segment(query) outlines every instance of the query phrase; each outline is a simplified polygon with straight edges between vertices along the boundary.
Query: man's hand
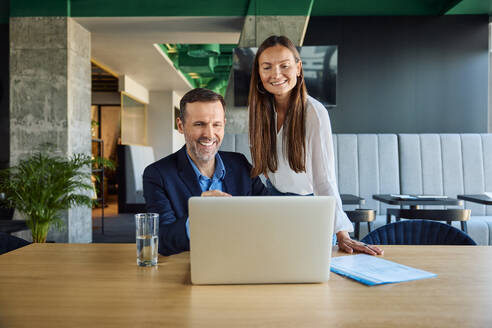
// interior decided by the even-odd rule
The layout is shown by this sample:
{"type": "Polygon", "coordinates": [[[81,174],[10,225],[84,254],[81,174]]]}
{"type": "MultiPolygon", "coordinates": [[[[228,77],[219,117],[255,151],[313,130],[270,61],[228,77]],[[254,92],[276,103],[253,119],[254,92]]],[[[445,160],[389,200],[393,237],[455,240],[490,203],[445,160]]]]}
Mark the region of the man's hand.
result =
{"type": "Polygon", "coordinates": [[[204,197],[231,197],[233,196],[229,194],[218,190],[211,190],[203,192],[202,192],[201,196],[204,197]]]}
{"type": "Polygon", "coordinates": [[[385,252],[381,248],[371,245],[366,244],[355,240],[352,240],[349,235],[346,231],[340,231],[336,234],[337,236],[338,245],[341,250],[347,253],[353,253],[353,251],[356,251],[373,255],[381,255],[385,252]]]}

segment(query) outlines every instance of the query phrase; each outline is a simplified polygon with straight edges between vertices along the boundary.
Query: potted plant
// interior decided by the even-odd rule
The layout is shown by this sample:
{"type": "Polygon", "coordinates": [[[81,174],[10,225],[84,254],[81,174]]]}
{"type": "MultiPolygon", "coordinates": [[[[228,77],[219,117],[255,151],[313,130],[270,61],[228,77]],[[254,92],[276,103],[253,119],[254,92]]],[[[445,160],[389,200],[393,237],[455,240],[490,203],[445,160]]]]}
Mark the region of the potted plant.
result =
{"type": "Polygon", "coordinates": [[[102,196],[103,192],[105,200],[107,197],[107,175],[102,174],[101,169],[104,169],[104,172],[110,172],[115,170],[116,168],[115,162],[110,159],[98,156],[93,155],[92,160],[92,166],[93,172],[91,178],[92,183],[93,187],[93,201],[94,199],[93,207],[98,207],[101,205],[98,201],[102,196]],[[100,177],[104,175],[104,182],[103,184],[100,177]],[[104,191],[102,186],[105,186],[104,191]]]}
{"type": "Polygon", "coordinates": [[[22,160],[15,166],[0,171],[0,193],[4,193],[4,201],[10,207],[15,208],[27,218],[27,224],[32,232],[33,242],[45,242],[48,231],[52,225],[59,229],[63,228],[63,222],[61,218],[61,211],[77,206],[85,205],[89,207],[93,204],[89,193],[92,189],[90,181],[90,167],[92,162],[90,156],[78,154],[68,158],[40,153],[36,153],[32,156],[22,160]]]}
{"type": "Polygon", "coordinates": [[[91,120],[91,130],[92,138],[94,138],[98,137],[98,130],[99,122],[95,120],[91,120]]]}

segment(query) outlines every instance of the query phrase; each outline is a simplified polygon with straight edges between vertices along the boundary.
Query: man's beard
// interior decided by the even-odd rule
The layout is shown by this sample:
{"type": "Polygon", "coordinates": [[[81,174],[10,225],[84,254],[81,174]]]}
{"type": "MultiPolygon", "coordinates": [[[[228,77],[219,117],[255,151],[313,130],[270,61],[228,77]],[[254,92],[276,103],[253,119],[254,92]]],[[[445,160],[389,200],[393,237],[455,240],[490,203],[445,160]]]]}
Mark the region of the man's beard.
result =
{"type": "Polygon", "coordinates": [[[198,140],[194,140],[189,137],[185,134],[185,139],[188,150],[198,161],[203,162],[208,162],[214,158],[218,151],[220,144],[216,138],[199,138],[198,140]],[[201,144],[200,146],[200,141],[209,142],[216,142],[215,146],[213,151],[209,152],[200,150],[201,144]]]}

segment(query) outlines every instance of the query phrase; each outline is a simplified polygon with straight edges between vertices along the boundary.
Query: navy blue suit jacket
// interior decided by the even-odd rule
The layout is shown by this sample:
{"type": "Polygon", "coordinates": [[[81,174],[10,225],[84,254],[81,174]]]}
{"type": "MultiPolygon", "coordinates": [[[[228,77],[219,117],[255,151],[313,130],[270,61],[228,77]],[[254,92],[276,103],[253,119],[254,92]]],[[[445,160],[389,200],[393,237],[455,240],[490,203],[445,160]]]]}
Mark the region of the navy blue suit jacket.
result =
{"type": "MultiPolygon", "coordinates": [[[[143,176],[143,186],[147,212],[159,213],[159,253],[163,255],[169,255],[189,250],[189,242],[186,232],[186,221],[188,217],[188,199],[193,196],[200,196],[202,192],[196,175],[186,155],[186,149],[184,145],[180,150],[146,167],[143,176]]],[[[235,196],[267,195],[267,190],[259,178],[250,178],[251,166],[243,154],[223,151],[219,152],[224,165],[226,174],[222,183],[223,191],[235,196]]]]}

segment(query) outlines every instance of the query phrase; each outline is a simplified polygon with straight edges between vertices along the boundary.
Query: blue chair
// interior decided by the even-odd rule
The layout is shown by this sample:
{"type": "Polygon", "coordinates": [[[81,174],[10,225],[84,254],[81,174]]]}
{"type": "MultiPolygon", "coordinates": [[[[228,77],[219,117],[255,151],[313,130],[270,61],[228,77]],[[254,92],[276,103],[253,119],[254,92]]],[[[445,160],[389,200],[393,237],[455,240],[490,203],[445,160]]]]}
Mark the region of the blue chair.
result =
{"type": "Polygon", "coordinates": [[[0,232],[0,255],[11,251],[28,245],[30,244],[29,242],[23,239],[13,236],[10,235],[6,233],[0,232]]]}
{"type": "Polygon", "coordinates": [[[368,244],[383,245],[476,245],[476,243],[464,232],[449,225],[440,222],[425,220],[407,220],[388,224],[377,229],[365,236],[361,241],[368,244]]]}

